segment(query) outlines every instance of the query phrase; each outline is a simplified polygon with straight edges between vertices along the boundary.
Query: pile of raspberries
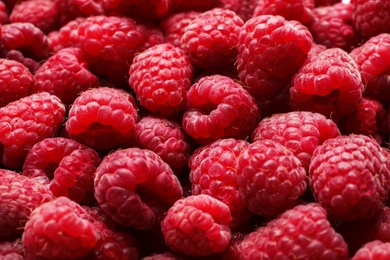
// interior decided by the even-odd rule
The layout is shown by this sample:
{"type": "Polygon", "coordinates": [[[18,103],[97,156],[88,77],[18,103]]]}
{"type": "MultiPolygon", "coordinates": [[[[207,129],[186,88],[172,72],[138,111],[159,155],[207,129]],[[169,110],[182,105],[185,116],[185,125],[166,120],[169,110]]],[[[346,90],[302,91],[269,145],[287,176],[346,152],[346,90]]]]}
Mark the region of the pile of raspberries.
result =
{"type": "Polygon", "coordinates": [[[138,260],[245,260],[285,259],[318,260],[351,260],[390,259],[390,0],[193,0],[0,0],[0,259],[9,260],[138,260]]]}

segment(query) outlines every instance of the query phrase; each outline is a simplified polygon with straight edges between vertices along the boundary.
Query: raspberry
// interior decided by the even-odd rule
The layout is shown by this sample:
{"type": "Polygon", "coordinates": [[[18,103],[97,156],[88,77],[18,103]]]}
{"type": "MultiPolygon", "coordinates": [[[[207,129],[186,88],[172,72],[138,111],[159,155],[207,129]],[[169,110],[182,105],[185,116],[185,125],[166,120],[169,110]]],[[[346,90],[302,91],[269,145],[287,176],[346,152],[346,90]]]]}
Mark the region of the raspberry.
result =
{"type": "Polygon", "coordinates": [[[292,77],[299,69],[306,59],[313,42],[311,34],[307,28],[297,21],[292,20],[288,21],[284,17],[275,15],[261,15],[249,19],[244,25],[241,30],[237,47],[238,51],[237,62],[237,66],[240,80],[247,86],[249,92],[257,99],[263,99],[268,100],[278,95],[290,82],[292,77]]]}
{"type": "Polygon", "coordinates": [[[54,0],[52,1],[56,6],[56,8],[60,11],[58,15],[59,25],[61,26],[65,25],[69,22],[74,20],[80,17],[84,17],[100,15],[104,15],[103,0],[54,0]]]}
{"type": "Polygon", "coordinates": [[[24,248],[22,242],[18,240],[12,242],[8,241],[0,242],[0,257],[4,260],[22,260],[26,259],[24,253],[24,248]]]}
{"type": "Polygon", "coordinates": [[[299,160],[292,152],[281,144],[270,140],[260,140],[251,144],[239,155],[237,163],[237,181],[241,196],[247,206],[254,214],[261,215],[270,218],[276,216],[295,205],[299,197],[305,193],[306,189],[306,172],[299,160]]]}
{"type": "Polygon", "coordinates": [[[313,10],[315,18],[308,26],[309,29],[313,36],[315,43],[324,45],[329,48],[338,47],[348,52],[359,45],[362,40],[360,35],[354,30],[352,23],[352,18],[354,7],[352,4],[337,3],[335,5],[318,7],[313,10]]]}
{"type": "Polygon", "coordinates": [[[0,24],[5,24],[9,23],[9,13],[5,4],[3,1],[0,1],[0,24]]]}
{"type": "Polygon", "coordinates": [[[146,260],[183,260],[187,259],[183,256],[178,254],[176,254],[172,252],[169,251],[161,253],[156,253],[152,255],[147,256],[141,259],[146,260]]]}
{"type": "Polygon", "coordinates": [[[240,259],[336,259],[348,259],[348,248],[341,235],[335,231],[328,220],[326,211],[317,203],[311,203],[303,205],[298,205],[291,209],[286,211],[275,219],[267,223],[266,227],[261,227],[247,235],[241,243],[239,243],[240,259]]]}
{"type": "Polygon", "coordinates": [[[153,46],[135,56],[129,70],[129,82],[130,86],[134,91],[138,100],[142,106],[152,112],[157,112],[163,115],[171,115],[183,110],[184,111],[187,91],[191,85],[191,81],[193,74],[193,68],[190,60],[184,51],[180,48],[168,43],[165,43],[153,46]]]}
{"type": "Polygon", "coordinates": [[[9,50],[5,55],[5,59],[12,60],[16,61],[22,64],[28,69],[30,73],[34,74],[39,67],[40,67],[40,63],[36,61],[35,60],[24,56],[20,51],[16,50],[9,50]]]}
{"type": "Polygon", "coordinates": [[[4,59],[0,59],[0,107],[2,107],[13,101],[15,101],[23,97],[27,96],[31,94],[34,81],[33,75],[31,73],[28,68],[21,63],[13,60],[4,59]]]}
{"type": "Polygon", "coordinates": [[[232,228],[239,228],[245,225],[252,216],[241,196],[237,180],[238,173],[236,164],[239,156],[250,144],[246,141],[230,138],[226,139],[220,139],[199,148],[192,153],[189,161],[190,175],[189,177],[192,184],[192,195],[204,194],[209,195],[223,202],[229,207],[232,217],[232,228]]]}
{"type": "Polygon", "coordinates": [[[95,196],[101,208],[119,224],[141,230],[152,228],[157,222],[158,218],[176,201],[182,197],[183,191],[177,178],[173,173],[172,169],[155,153],[149,150],[136,148],[126,148],[128,149],[117,150],[111,153],[104,158],[96,170],[95,183],[95,196]]]}
{"type": "Polygon", "coordinates": [[[10,170],[0,169],[0,239],[9,236],[16,235],[20,235],[22,232],[25,224],[29,218],[31,211],[38,207],[42,204],[53,200],[53,195],[46,187],[37,182],[10,170]]]}
{"type": "Polygon", "coordinates": [[[158,19],[164,17],[168,14],[171,3],[169,2],[172,0],[104,0],[103,5],[106,14],[116,16],[120,16],[131,17],[141,21],[143,20],[146,21],[158,19]]]}
{"type": "Polygon", "coordinates": [[[390,33],[390,28],[388,25],[390,22],[390,0],[353,0],[354,7],[353,18],[353,22],[355,30],[362,35],[368,38],[384,33],[390,33]]]}
{"type": "Polygon", "coordinates": [[[62,26],[58,31],[53,31],[48,34],[47,37],[49,45],[50,52],[55,53],[59,51],[60,49],[68,47],[79,47],[79,41],[78,34],[77,30],[80,23],[86,19],[86,18],[82,17],[78,17],[62,26]]]}
{"type": "Polygon", "coordinates": [[[238,36],[244,23],[242,19],[234,12],[230,10],[221,8],[215,8],[199,15],[194,19],[190,23],[185,29],[181,39],[181,46],[189,55],[193,64],[201,68],[217,67],[229,63],[233,64],[235,62],[237,53],[236,46],[238,42],[238,36]]]}
{"type": "Polygon", "coordinates": [[[382,259],[386,259],[390,257],[390,242],[383,242],[379,240],[375,240],[370,242],[369,242],[356,252],[356,254],[350,259],[353,260],[369,260],[382,259]]]}
{"type": "Polygon", "coordinates": [[[334,122],[321,114],[305,111],[292,111],[287,113],[275,114],[266,118],[262,119],[252,133],[252,141],[267,140],[271,140],[279,143],[290,149],[293,153],[301,162],[303,167],[307,170],[309,169],[309,165],[315,148],[326,140],[340,135],[338,127],[334,122]]]}
{"type": "Polygon", "coordinates": [[[187,94],[187,107],[183,116],[182,125],[185,132],[199,143],[205,144],[221,138],[230,138],[245,139],[255,127],[260,113],[257,105],[253,97],[240,84],[225,76],[215,75],[202,77],[198,82],[191,86],[187,94]]]}
{"type": "Polygon", "coordinates": [[[329,214],[344,220],[352,220],[371,217],[379,210],[381,205],[388,194],[390,188],[389,183],[390,173],[387,162],[387,152],[373,139],[364,135],[349,134],[340,136],[326,140],[323,144],[318,146],[314,151],[310,165],[309,174],[309,184],[316,200],[327,210],[329,214]]]}
{"type": "Polygon", "coordinates": [[[9,19],[10,23],[30,23],[37,27],[45,34],[49,32],[58,28],[59,9],[57,9],[56,5],[53,1],[41,0],[25,0],[17,3],[13,8],[10,14],[9,19]]]}
{"type": "Polygon", "coordinates": [[[48,40],[45,34],[37,27],[31,23],[27,22],[22,22],[20,23],[11,23],[2,25],[2,29],[1,42],[10,50],[18,50],[22,52],[24,56],[40,61],[49,57],[49,45],[48,40]]]}
{"type": "Polygon", "coordinates": [[[312,21],[314,17],[313,13],[314,5],[314,0],[292,0],[288,1],[278,0],[260,0],[255,7],[254,11],[253,16],[268,15],[278,15],[282,16],[287,20],[295,20],[305,25],[307,25],[312,21]]]}
{"type": "Polygon", "coordinates": [[[339,48],[331,48],[322,52],[316,57],[301,67],[298,73],[294,76],[293,85],[290,89],[290,101],[291,105],[294,110],[302,110],[320,113],[332,119],[336,122],[344,115],[352,113],[357,107],[363,95],[364,87],[356,62],[350,57],[348,53],[339,48]]]}
{"type": "Polygon", "coordinates": [[[140,119],[140,121],[136,124],[134,136],[139,147],[145,149],[151,150],[161,157],[175,172],[187,166],[187,161],[190,155],[190,146],[186,136],[178,123],[160,116],[152,115],[147,115],[140,119]]]}
{"type": "Polygon", "coordinates": [[[231,10],[237,13],[237,15],[241,17],[244,22],[248,20],[253,17],[253,11],[258,4],[259,0],[222,0],[224,9],[225,8],[231,10]]]}
{"type": "Polygon", "coordinates": [[[84,91],[74,102],[70,108],[68,118],[65,124],[66,129],[72,139],[98,150],[109,149],[122,144],[132,137],[137,119],[137,106],[134,98],[131,94],[120,89],[105,87],[99,87],[84,91]]]}
{"type": "Polygon", "coordinates": [[[231,232],[229,228],[232,220],[228,206],[222,202],[208,195],[203,194],[199,195],[194,195],[178,200],[168,211],[165,217],[161,222],[162,230],[166,243],[173,251],[191,256],[205,256],[220,252],[228,247],[231,237],[231,232]]]}
{"type": "Polygon", "coordinates": [[[91,88],[95,88],[99,86],[99,79],[87,69],[87,65],[83,57],[83,53],[79,48],[69,47],[60,50],[52,55],[44,62],[42,64],[34,74],[34,92],[40,92],[45,91],[51,94],[58,96],[65,105],[69,105],[72,104],[82,91],[85,91],[91,88]]]}
{"type": "Polygon", "coordinates": [[[98,241],[99,237],[92,223],[87,218],[88,213],[78,204],[65,197],[59,197],[50,202],[44,204],[32,211],[29,219],[26,224],[22,239],[24,245],[28,256],[32,259],[42,258],[45,259],[73,259],[81,257],[87,254],[95,245],[98,241]]]}
{"type": "Polygon", "coordinates": [[[56,96],[51,95],[46,92],[42,92],[30,95],[9,103],[5,106],[0,108],[0,142],[2,146],[1,161],[4,166],[9,168],[16,169],[22,166],[24,160],[28,152],[34,144],[44,139],[55,135],[64,121],[65,115],[65,107],[56,96]]]}

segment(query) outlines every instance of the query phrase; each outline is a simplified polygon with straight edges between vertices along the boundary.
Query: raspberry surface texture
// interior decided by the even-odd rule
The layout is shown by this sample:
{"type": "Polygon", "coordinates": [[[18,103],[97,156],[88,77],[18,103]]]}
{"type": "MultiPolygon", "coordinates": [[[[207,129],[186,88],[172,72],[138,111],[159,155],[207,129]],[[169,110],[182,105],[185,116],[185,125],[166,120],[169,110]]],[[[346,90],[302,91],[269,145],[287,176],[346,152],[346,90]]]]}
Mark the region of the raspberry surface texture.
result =
{"type": "Polygon", "coordinates": [[[356,252],[356,254],[350,259],[353,260],[367,260],[382,259],[386,259],[390,257],[390,242],[384,242],[379,240],[375,240],[370,242],[369,242],[356,252]]]}
{"type": "Polygon", "coordinates": [[[23,245],[21,241],[3,241],[5,242],[0,242],[0,256],[5,260],[24,260],[25,258],[24,249],[23,245]]]}

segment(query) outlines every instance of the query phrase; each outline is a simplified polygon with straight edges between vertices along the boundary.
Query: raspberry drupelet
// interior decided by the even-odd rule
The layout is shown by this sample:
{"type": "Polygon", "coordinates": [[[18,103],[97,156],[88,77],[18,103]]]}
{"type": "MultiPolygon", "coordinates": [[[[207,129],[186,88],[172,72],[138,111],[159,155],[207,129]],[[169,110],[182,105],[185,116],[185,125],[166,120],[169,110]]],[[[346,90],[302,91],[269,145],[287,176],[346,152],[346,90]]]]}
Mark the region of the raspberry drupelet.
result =
{"type": "Polygon", "coordinates": [[[50,51],[51,53],[55,53],[59,51],[60,49],[68,47],[80,47],[77,30],[80,23],[86,19],[85,17],[79,17],[75,19],[70,21],[64,25],[60,27],[58,31],[53,31],[47,34],[47,38],[49,46],[50,51]]]}

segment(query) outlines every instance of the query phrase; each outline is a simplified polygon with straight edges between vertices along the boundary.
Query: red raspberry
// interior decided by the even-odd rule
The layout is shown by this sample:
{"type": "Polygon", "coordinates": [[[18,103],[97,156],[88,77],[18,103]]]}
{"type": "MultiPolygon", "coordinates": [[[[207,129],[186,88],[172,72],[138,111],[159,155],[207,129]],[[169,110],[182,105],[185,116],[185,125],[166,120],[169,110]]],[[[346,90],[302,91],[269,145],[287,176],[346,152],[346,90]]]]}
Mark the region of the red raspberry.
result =
{"type": "Polygon", "coordinates": [[[238,157],[250,144],[246,141],[230,138],[226,139],[220,139],[201,147],[194,151],[189,160],[190,175],[189,177],[192,184],[192,195],[204,194],[209,195],[223,202],[229,207],[232,217],[232,228],[236,229],[245,226],[252,215],[249,211],[244,201],[241,196],[237,180],[238,171],[236,166],[238,157]]]}
{"type": "Polygon", "coordinates": [[[290,101],[291,105],[294,110],[305,110],[320,113],[332,119],[336,122],[344,115],[352,113],[357,107],[363,95],[364,87],[356,62],[350,57],[348,53],[339,48],[331,48],[322,52],[316,57],[304,65],[294,77],[293,81],[293,85],[290,89],[290,101]]]}
{"type": "Polygon", "coordinates": [[[175,172],[187,166],[187,161],[190,155],[190,149],[191,149],[186,136],[178,123],[156,115],[143,116],[136,125],[134,134],[136,142],[140,148],[151,150],[160,156],[175,172]]]}
{"type": "Polygon", "coordinates": [[[58,96],[65,105],[69,105],[72,104],[82,91],[85,91],[91,88],[95,88],[99,86],[99,79],[89,71],[81,50],[73,47],[69,47],[60,50],[44,62],[42,64],[34,74],[34,92],[40,92],[45,91],[51,94],[58,96]]]}
{"type": "Polygon", "coordinates": [[[61,27],[58,31],[54,31],[50,32],[47,36],[50,50],[50,52],[55,53],[59,51],[60,49],[68,47],[80,47],[79,44],[78,32],[77,31],[79,24],[87,18],[81,17],[79,17],[69,22],[61,27]]]}
{"type": "Polygon", "coordinates": [[[25,259],[24,248],[23,243],[19,240],[15,240],[17,241],[6,241],[0,242],[0,257],[4,260],[23,260],[25,259]]]}
{"type": "Polygon", "coordinates": [[[46,138],[51,137],[56,134],[64,121],[65,117],[65,107],[57,97],[46,92],[41,92],[24,97],[19,100],[9,103],[5,106],[0,108],[0,143],[2,144],[1,161],[5,167],[16,169],[22,166],[24,160],[28,152],[34,144],[46,138]]]}
{"type": "Polygon", "coordinates": [[[260,0],[255,7],[254,11],[253,16],[266,15],[278,15],[282,16],[287,20],[295,20],[305,25],[307,25],[312,21],[314,17],[313,13],[314,5],[314,0],[292,0],[288,1],[278,0],[260,0]]]}
{"type": "Polygon", "coordinates": [[[53,195],[46,187],[35,181],[19,174],[15,172],[3,169],[0,169],[0,240],[12,235],[20,235],[22,232],[25,224],[29,218],[31,211],[33,210],[42,204],[53,200],[53,195]]]}
{"type": "Polygon", "coordinates": [[[175,13],[179,12],[188,11],[196,11],[203,12],[217,7],[221,7],[222,3],[221,0],[206,0],[198,1],[178,0],[171,0],[170,3],[170,11],[175,13]]]}
{"type": "Polygon", "coordinates": [[[32,92],[32,88],[34,83],[34,79],[31,73],[28,68],[21,63],[13,60],[3,59],[0,58],[0,107],[2,107],[13,101],[19,100],[21,98],[30,95],[32,92]]]}
{"type": "Polygon", "coordinates": [[[359,45],[362,40],[360,35],[354,30],[352,23],[352,18],[354,7],[352,4],[337,3],[335,5],[318,7],[313,10],[315,18],[308,26],[309,29],[313,36],[315,43],[324,45],[329,48],[338,47],[348,52],[359,45]]]}
{"type": "Polygon", "coordinates": [[[259,110],[255,100],[247,91],[244,87],[229,77],[217,75],[203,77],[187,91],[187,107],[183,116],[182,125],[185,132],[199,143],[205,144],[221,138],[230,138],[245,139],[252,131],[256,126],[259,115],[259,110]]]}
{"type": "Polygon", "coordinates": [[[354,256],[349,259],[354,260],[371,260],[382,259],[386,259],[390,258],[390,242],[383,242],[379,240],[375,240],[370,242],[369,242],[359,249],[354,256]]]}
{"type": "Polygon", "coordinates": [[[32,211],[29,219],[26,224],[22,238],[29,259],[36,259],[40,258],[47,259],[73,259],[81,257],[85,255],[95,246],[98,241],[99,237],[93,225],[87,218],[88,214],[86,210],[76,203],[65,197],[59,197],[50,202],[43,204],[32,211]]]}
{"type": "Polygon", "coordinates": [[[52,1],[60,11],[58,15],[59,25],[61,26],[65,25],[69,22],[74,20],[80,17],[84,17],[100,15],[104,14],[105,11],[103,7],[103,0],[54,0],[52,1]]]}
{"type": "Polygon", "coordinates": [[[36,60],[24,56],[20,51],[16,50],[8,50],[5,55],[5,59],[12,60],[16,61],[24,65],[30,72],[30,73],[34,74],[36,70],[40,67],[40,63],[38,61],[34,61],[36,60]]]}
{"type": "Polygon", "coordinates": [[[390,0],[353,0],[354,9],[353,18],[353,22],[355,30],[367,38],[375,36],[384,33],[390,33],[390,27],[388,26],[390,22],[390,0]]]}
{"type": "Polygon", "coordinates": [[[387,161],[387,152],[373,139],[364,135],[349,134],[340,136],[326,140],[323,144],[318,146],[314,151],[309,171],[309,183],[313,194],[316,200],[327,210],[329,214],[337,217],[343,220],[355,220],[355,219],[372,217],[379,209],[384,200],[388,195],[390,187],[390,172],[387,161]]]}
{"type": "Polygon", "coordinates": [[[255,214],[264,216],[269,218],[274,217],[288,209],[294,206],[300,196],[304,194],[306,190],[306,172],[299,160],[292,152],[280,143],[269,140],[260,140],[250,144],[241,154],[238,158],[237,165],[237,182],[243,200],[251,211],[255,214]]]}
{"type": "Polygon", "coordinates": [[[252,133],[252,141],[267,140],[271,140],[279,143],[290,149],[293,153],[301,162],[303,167],[307,170],[309,169],[309,165],[315,148],[326,140],[340,135],[339,129],[335,122],[327,118],[321,114],[305,111],[294,111],[286,113],[276,114],[269,117],[262,119],[252,133]]]}
{"type": "Polygon", "coordinates": [[[308,29],[300,23],[294,20],[288,21],[283,16],[267,15],[261,15],[252,18],[245,23],[239,35],[237,65],[240,80],[245,83],[250,93],[257,99],[264,99],[268,100],[278,95],[289,83],[293,74],[295,74],[304,62],[312,45],[312,37],[308,29]]]}
{"type": "Polygon", "coordinates": [[[193,74],[193,68],[190,60],[184,51],[180,48],[168,43],[165,43],[153,46],[135,56],[129,70],[129,81],[130,86],[134,91],[138,100],[142,106],[152,112],[157,112],[163,115],[171,115],[183,110],[184,111],[187,91],[191,85],[191,81],[193,74]]]}
{"type": "Polygon", "coordinates": [[[179,181],[173,173],[172,169],[155,153],[149,150],[136,148],[128,148],[115,151],[106,156],[96,170],[95,183],[95,196],[101,208],[119,224],[141,230],[152,228],[157,222],[159,217],[176,201],[182,197],[183,191],[179,181]]]}
{"type": "Polygon", "coordinates": [[[222,0],[223,4],[223,7],[238,13],[236,14],[242,18],[244,22],[248,20],[253,17],[253,13],[260,0],[222,0]]]}
{"type": "Polygon", "coordinates": [[[341,235],[335,231],[328,220],[326,211],[317,203],[310,203],[303,205],[298,205],[291,209],[286,211],[275,219],[267,223],[266,227],[261,227],[247,235],[239,245],[240,255],[240,259],[323,259],[333,259],[348,260],[348,248],[341,235]]]}
{"type": "Polygon", "coordinates": [[[175,252],[191,256],[205,256],[220,252],[228,247],[231,237],[231,232],[229,228],[232,220],[228,206],[222,202],[208,195],[202,194],[200,195],[194,195],[178,200],[168,211],[161,223],[163,234],[167,245],[175,252]]]}
{"type": "Polygon", "coordinates": [[[229,63],[233,64],[235,62],[237,53],[236,46],[238,42],[238,36],[244,23],[242,19],[234,12],[230,10],[221,8],[215,8],[199,15],[186,27],[181,39],[181,46],[189,55],[193,64],[201,68],[217,67],[229,63]]]}
{"type": "Polygon", "coordinates": [[[138,116],[136,103],[134,97],[129,93],[121,89],[105,87],[99,87],[84,91],[80,95],[74,102],[70,108],[68,118],[65,125],[67,131],[72,139],[98,150],[110,149],[126,142],[132,137],[138,116]]]}
{"type": "Polygon", "coordinates": [[[2,29],[1,42],[10,50],[18,50],[22,52],[24,56],[32,58],[38,61],[40,61],[49,57],[49,45],[48,40],[45,34],[37,27],[31,23],[27,22],[21,23],[11,23],[2,25],[2,29]]]}
{"type": "Polygon", "coordinates": [[[26,0],[17,3],[12,10],[9,17],[9,21],[12,23],[31,23],[38,28],[45,34],[49,32],[58,28],[58,20],[60,12],[56,5],[54,1],[40,0],[26,0]]]}

